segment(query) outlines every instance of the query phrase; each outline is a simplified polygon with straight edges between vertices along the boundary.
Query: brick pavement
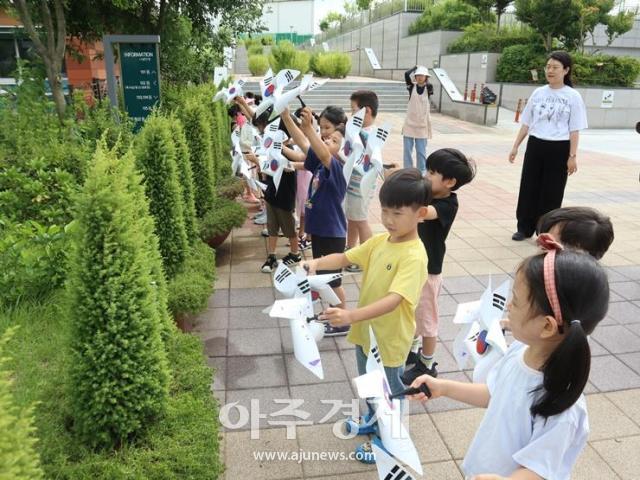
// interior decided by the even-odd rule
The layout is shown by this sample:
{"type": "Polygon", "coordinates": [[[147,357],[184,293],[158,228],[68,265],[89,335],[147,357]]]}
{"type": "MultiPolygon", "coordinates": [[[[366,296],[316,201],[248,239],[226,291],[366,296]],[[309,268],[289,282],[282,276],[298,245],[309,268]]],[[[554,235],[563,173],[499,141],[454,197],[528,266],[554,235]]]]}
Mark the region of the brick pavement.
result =
{"type": "MultiPolygon", "coordinates": [[[[285,429],[268,423],[284,419],[271,416],[259,420],[260,440],[250,440],[249,426],[224,433],[224,455],[228,480],[247,477],[258,479],[377,479],[375,468],[353,461],[258,461],[253,454],[260,451],[350,452],[363,439],[341,440],[332,435],[332,425],[341,415],[323,419],[331,408],[320,399],[350,401],[356,396],[350,381],[355,375],[354,349],[342,338],[324,338],[320,344],[326,380],[320,382],[293,359],[288,322],[271,319],[261,311],[276,299],[270,276],[258,272],[266,254],[264,239],[259,236],[260,228],[248,222],[217,251],[218,278],[209,309],[200,316],[197,331],[204,341],[208,363],[216,368],[212,389],[222,404],[236,402],[250,411],[251,399],[260,400],[260,413],[272,414],[283,408],[274,399],[304,399],[301,409],[310,413],[311,425],[299,427],[295,439],[287,440],[285,429]]],[[[592,371],[587,390],[591,429],[589,443],[574,472],[575,479],[640,479],[640,331],[640,187],[638,183],[639,164],[617,155],[579,150],[579,173],[569,180],[564,204],[594,206],[612,217],[616,240],[603,260],[610,276],[612,294],[609,314],[592,336],[592,371]]],[[[478,162],[478,174],[474,182],[459,191],[460,210],[447,243],[448,251],[444,268],[444,290],[440,300],[443,317],[437,359],[443,377],[469,381],[469,372],[458,371],[450,351],[456,331],[451,322],[457,303],[477,299],[491,275],[496,280],[510,274],[521,259],[537,251],[532,241],[517,243],[510,240],[515,224],[515,210],[522,155],[514,167],[505,160],[514,138],[513,128],[486,128],[434,114],[434,135],[427,152],[446,146],[457,147],[478,162]]],[[[438,399],[425,406],[412,403],[409,427],[423,463],[426,479],[463,479],[458,466],[481,418],[483,411],[446,399],[438,399]]],[[[382,113],[378,123],[391,122],[393,131],[384,156],[402,163],[401,115],[382,113]]],[[[345,277],[348,303],[354,305],[358,298],[360,276],[345,277]]],[[[383,231],[376,200],[369,216],[375,231],[383,231]]],[[[599,151],[616,152],[616,145],[601,144],[599,151]]],[[[287,253],[286,240],[280,240],[279,257],[287,253]]]]}

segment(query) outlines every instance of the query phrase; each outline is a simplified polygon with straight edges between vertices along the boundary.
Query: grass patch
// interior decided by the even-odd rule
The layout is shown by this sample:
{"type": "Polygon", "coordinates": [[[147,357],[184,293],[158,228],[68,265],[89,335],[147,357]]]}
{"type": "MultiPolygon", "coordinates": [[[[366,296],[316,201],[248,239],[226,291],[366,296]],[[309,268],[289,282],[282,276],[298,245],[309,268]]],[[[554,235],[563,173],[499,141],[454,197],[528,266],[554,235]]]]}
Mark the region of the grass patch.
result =
{"type": "Polygon", "coordinates": [[[173,331],[167,344],[167,354],[171,371],[170,394],[167,411],[159,420],[147,428],[144,435],[116,452],[106,451],[90,451],[74,437],[70,403],[68,369],[71,356],[68,347],[70,343],[70,330],[62,309],[63,296],[59,292],[41,302],[28,302],[14,309],[0,312],[0,335],[11,325],[20,326],[5,350],[10,359],[5,368],[14,372],[13,392],[16,405],[22,408],[37,403],[34,414],[38,440],[36,446],[46,478],[55,479],[119,480],[123,479],[217,479],[223,470],[219,453],[218,420],[218,406],[210,392],[211,370],[204,364],[201,341],[196,337],[173,331]]]}

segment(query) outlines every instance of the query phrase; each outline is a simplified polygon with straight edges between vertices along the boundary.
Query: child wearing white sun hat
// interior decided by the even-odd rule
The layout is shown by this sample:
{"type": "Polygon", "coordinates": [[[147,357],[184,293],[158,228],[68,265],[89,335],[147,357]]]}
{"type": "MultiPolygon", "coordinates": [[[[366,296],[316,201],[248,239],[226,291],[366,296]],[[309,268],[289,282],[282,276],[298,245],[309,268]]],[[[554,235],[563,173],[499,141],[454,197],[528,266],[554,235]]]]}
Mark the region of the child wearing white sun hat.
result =
{"type": "Polygon", "coordinates": [[[429,98],[433,93],[433,86],[428,82],[429,72],[425,66],[416,66],[405,72],[405,80],[409,94],[409,100],[405,119],[402,131],[404,148],[404,168],[413,167],[412,152],[415,144],[417,167],[423,174],[427,171],[426,156],[427,140],[431,138],[430,103],[429,98]]]}

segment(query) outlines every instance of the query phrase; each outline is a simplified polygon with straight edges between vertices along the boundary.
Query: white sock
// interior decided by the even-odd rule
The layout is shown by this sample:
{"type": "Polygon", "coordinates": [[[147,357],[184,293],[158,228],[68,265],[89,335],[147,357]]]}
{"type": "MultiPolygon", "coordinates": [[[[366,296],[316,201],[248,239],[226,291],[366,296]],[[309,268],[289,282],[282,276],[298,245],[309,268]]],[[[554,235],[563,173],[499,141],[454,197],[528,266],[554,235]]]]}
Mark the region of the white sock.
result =
{"type": "Polygon", "coordinates": [[[420,355],[420,359],[423,364],[428,368],[431,368],[434,362],[434,355],[426,356],[421,353],[420,355]]]}
{"type": "Polygon", "coordinates": [[[415,353],[419,353],[418,352],[422,344],[422,340],[421,337],[414,337],[411,347],[411,352],[415,353]]]}

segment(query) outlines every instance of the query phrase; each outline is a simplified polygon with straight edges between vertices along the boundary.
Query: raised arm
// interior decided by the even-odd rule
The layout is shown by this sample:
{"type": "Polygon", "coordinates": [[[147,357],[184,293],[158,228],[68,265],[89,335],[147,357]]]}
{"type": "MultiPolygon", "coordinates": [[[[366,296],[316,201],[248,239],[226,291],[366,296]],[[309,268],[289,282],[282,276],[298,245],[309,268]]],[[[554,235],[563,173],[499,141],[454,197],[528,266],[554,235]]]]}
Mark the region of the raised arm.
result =
{"type": "Polygon", "coordinates": [[[313,115],[311,109],[306,107],[301,110],[301,129],[309,141],[311,147],[322,164],[325,168],[330,169],[331,167],[331,154],[327,147],[313,127],[313,115]]]}
{"type": "Polygon", "coordinates": [[[244,97],[240,96],[238,96],[234,98],[234,102],[238,105],[242,112],[247,118],[248,119],[253,119],[255,112],[247,103],[244,97]]]}
{"type": "Polygon", "coordinates": [[[416,71],[417,67],[418,66],[414,66],[414,67],[408,70],[404,73],[405,82],[408,88],[413,86],[413,83],[411,79],[411,74],[416,71]]]}
{"type": "Polygon", "coordinates": [[[309,149],[309,142],[303,133],[291,117],[289,109],[285,108],[281,114],[281,118],[294,142],[302,151],[306,155],[309,149]]]}
{"type": "Polygon", "coordinates": [[[282,153],[286,158],[292,162],[300,162],[304,163],[306,156],[303,152],[295,150],[286,145],[283,145],[282,153]]]}

